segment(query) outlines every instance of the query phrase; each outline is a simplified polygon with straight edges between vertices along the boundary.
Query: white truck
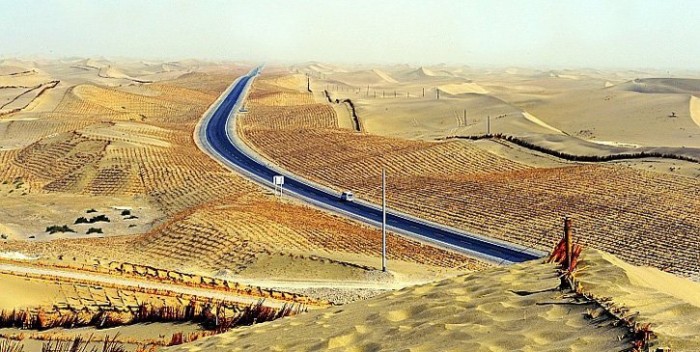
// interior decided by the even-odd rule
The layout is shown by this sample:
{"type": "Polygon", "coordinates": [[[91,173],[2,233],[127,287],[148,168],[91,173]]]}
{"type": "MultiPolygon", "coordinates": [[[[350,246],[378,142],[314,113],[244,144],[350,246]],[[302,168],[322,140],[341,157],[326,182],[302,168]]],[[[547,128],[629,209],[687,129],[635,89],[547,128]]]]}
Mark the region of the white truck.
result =
{"type": "Polygon", "coordinates": [[[341,201],[348,202],[353,202],[354,198],[353,193],[352,191],[344,191],[341,195],[340,197],[341,201]]]}

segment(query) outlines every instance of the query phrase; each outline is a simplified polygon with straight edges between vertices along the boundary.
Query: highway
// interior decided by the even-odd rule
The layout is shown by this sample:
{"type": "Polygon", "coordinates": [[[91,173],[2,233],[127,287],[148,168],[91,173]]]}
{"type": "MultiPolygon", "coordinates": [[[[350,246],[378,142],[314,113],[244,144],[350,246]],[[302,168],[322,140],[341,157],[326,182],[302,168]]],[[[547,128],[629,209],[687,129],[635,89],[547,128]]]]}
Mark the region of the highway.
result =
{"type": "MultiPolygon", "coordinates": [[[[201,146],[211,155],[233,169],[266,186],[272,187],[272,176],[283,174],[285,178],[284,187],[286,193],[315,205],[375,226],[381,223],[382,213],[380,207],[364,202],[349,202],[341,201],[338,194],[332,191],[311,183],[282,170],[274,169],[265,163],[239,140],[235,130],[235,117],[243,103],[248,88],[260,69],[256,68],[246,75],[241,77],[220,97],[203,119],[196,135],[201,146]]],[[[440,245],[473,255],[481,259],[500,264],[526,261],[541,257],[544,253],[505,242],[489,239],[392,211],[387,211],[387,226],[388,230],[423,240],[431,241],[440,245]]]]}

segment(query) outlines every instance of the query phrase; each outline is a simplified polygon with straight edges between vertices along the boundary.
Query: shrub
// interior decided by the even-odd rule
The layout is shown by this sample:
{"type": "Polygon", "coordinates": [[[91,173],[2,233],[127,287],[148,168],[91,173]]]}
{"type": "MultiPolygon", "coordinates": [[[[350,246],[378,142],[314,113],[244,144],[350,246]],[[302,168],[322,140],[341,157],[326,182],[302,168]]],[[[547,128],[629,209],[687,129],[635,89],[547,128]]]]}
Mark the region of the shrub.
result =
{"type": "Polygon", "coordinates": [[[94,217],[93,216],[90,220],[89,218],[89,223],[102,222],[110,222],[110,219],[105,215],[98,215],[94,217]]]}
{"type": "Polygon", "coordinates": [[[67,226],[68,225],[57,226],[59,225],[53,225],[46,228],[46,232],[50,233],[48,234],[53,234],[59,232],[63,233],[68,232],[76,233],[75,232],[75,231],[67,226]]]}
{"type": "Polygon", "coordinates": [[[104,231],[100,228],[96,228],[92,227],[87,230],[86,234],[98,233],[102,234],[103,232],[104,231]]]}

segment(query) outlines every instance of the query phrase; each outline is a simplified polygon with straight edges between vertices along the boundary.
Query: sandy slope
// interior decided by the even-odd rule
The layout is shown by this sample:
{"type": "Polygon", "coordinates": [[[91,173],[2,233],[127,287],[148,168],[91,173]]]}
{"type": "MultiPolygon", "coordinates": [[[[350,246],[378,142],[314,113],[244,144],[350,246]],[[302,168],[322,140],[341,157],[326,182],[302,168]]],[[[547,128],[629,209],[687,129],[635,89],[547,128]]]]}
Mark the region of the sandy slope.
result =
{"type": "MultiPolygon", "coordinates": [[[[618,351],[628,347],[617,339],[625,332],[610,326],[610,321],[594,322],[583,317],[587,310],[595,310],[595,305],[575,305],[561,304],[564,300],[556,287],[558,282],[553,266],[535,261],[514,266],[492,269],[425,285],[408,288],[363,301],[235,331],[172,349],[176,351],[197,351],[330,350],[421,351],[452,350],[497,351],[618,351]]],[[[639,312],[638,322],[650,322],[659,339],[656,346],[670,346],[675,351],[695,351],[700,344],[699,330],[700,326],[700,285],[651,268],[632,266],[607,253],[586,249],[578,276],[586,289],[599,296],[611,297],[616,304],[639,312]]]]}
{"type": "Polygon", "coordinates": [[[600,296],[613,297],[615,302],[630,309],[631,312],[639,312],[639,322],[652,322],[652,328],[659,337],[661,345],[672,347],[674,351],[697,351],[700,347],[700,284],[648,267],[637,267],[624,262],[609,253],[588,250],[581,265],[586,268],[580,273],[580,278],[585,288],[600,296]]]}
{"type": "Polygon", "coordinates": [[[475,94],[485,94],[489,92],[482,87],[475,83],[455,83],[453,84],[442,85],[438,87],[441,91],[451,95],[470,94],[470,93],[475,94]]]}
{"type": "MultiPolygon", "coordinates": [[[[587,308],[592,309],[592,305],[565,305],[560,292],[556,288],[558,281],[552,265],[530,262],[524,264],[487,270],[447,280],[388,293],[372,299],[248,328],[241,329],[172,349],[176,351],[265,351],[270,350],[283,351],[327,350],[350,351],[438,351],[619,351],[627,346],[617,338],[624,331],[610,326],[608,321],[593,323],[584,317],[587,308]]],[[[598,260],[588,263],[603,271],[617,268],[604,261],[598,260]]]]}
{"type": "Polygon", "coordinates": [[[525,112],[523,112],[523,116],[528,120],[534,123],[539,126],[543,127],[557,133],[563,134],[564,133],[560,130],[555,128],[544,122],[538,118],[529,113],[525,112]]]}
{"type": "Polygon", "coordinates": [[[693,121],[700,127],[700,98],[699,98],[695,96],[691,96],[689,104],[690,110],[690,116],[693,121]]]}

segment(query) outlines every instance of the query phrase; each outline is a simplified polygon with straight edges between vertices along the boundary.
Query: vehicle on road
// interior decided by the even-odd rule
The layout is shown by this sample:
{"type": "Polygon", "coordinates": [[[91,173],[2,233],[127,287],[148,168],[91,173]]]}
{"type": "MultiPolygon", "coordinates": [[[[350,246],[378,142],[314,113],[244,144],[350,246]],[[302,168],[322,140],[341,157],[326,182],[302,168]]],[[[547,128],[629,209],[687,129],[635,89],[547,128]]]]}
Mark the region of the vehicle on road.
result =
{"type": "Polygon", "coordinates": [[[347,202],[352,202],[354,201],[354,197],[353,192],[349,191],[345,191],[341,194],[340,198],[342,201],[347,202]]]}

